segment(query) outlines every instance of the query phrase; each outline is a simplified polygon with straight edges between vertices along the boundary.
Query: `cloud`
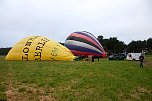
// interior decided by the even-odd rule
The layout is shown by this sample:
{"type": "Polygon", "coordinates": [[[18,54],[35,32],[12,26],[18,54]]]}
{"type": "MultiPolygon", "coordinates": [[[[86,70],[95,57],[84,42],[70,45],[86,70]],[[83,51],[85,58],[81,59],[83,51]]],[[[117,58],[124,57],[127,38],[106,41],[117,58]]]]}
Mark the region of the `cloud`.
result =
{"type": "Polygon", "coordinates": [[[23,1],[17,0],[1,0],[0,3],[0,42],[0,47],[5,47],[14,45],[16,42],[25,37],[33,35],[41,35],[46,36],[58,42],[64,42],[67,36],[71,33],[75,31],[82,31],[86,30],[92,33],[97,37],[98,35],[102,35],[106,38],[112,37],[116,37],[128,44],[132,40],[143,40],[147,38],[152,37],[152,28],[151,30],[152,22],[152,8],[150,4],[152,2],[149,0],[42,0],[21,0],[23,1]]]}

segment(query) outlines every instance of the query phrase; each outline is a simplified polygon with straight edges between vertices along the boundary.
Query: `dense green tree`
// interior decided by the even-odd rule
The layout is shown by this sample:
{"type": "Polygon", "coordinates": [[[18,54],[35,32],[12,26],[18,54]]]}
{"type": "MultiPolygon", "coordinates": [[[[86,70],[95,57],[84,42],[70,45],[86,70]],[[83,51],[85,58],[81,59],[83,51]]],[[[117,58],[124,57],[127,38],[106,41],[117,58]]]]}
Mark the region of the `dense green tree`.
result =
{"type": "Polygon", "coordinates": [[[12,48],[0,48],[0,55],[7,55],[7,54],[10,50],[12,48]]]}
{"type": "Polygon", "coordinates": [[[108,39],[103,39],[103,36],[99,35],[101,36],[97,36],[99,37],[97,38],[101,44],[102,44],[106,52],[107,51],[109,53],[120,53],[124,52],[124,51],[126,48],[126,44],[123,42],[118,40],[117,37],[111,37],[108,39]]]}
{"type": "Polygon", "coordinates": [[[99,35],[98,38],[97,38],[104,48],[106,52],[107,51],[109,53],[114,53],[129,52],[127,53],[132,52],[140,52],[145,51],[152,54],[152,38],[147,39],[149,40],[140,41],[142,40],[134,41],[135,40],[131,41],[127,46],[124,42],[118,40],[117,37],[111,37],[108,39],[103,39],[105,38],[101,35],[99,35]]]}
{"type": "Polygon", "coordinates": [[[152,54],[152,38],[149,38],[147,41],[147,51],[152,54]]]}
{"type": "Polygon", "coordinates": [[[99,35],[97,38],[99,42],[103,45],[104,43],[103,44],[104,40],[102,35],[99,35]]]}
{"type": "Polygon", "coordinates": [[[143,41],[139,40],[137,41],[133,41],[129,43],[127,48],[127,52],[142,52],[142,50],[146,50],[146,41],[145,40],[143,41]]]}

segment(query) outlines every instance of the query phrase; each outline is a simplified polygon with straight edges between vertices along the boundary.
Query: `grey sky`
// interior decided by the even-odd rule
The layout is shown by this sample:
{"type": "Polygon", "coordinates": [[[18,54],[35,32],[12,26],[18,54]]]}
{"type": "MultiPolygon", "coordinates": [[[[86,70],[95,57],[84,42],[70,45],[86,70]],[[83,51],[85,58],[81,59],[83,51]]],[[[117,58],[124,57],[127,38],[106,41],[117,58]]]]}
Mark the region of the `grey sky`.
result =
{"type": "Polygon", "coordinates": [[[64,42],[68,35],[73,32],[78,31],[87,31],[95,35],[96,37],[100,35],[104,36],[104,38],[116,37],[120,40],[125,42],[127,44],[133,40],[146,40],[152,36],[152,0],[0,0],[0,47],[10,47],[23,38],[29,36],[38,35],[45,36],[57,42],[64,42]]]}

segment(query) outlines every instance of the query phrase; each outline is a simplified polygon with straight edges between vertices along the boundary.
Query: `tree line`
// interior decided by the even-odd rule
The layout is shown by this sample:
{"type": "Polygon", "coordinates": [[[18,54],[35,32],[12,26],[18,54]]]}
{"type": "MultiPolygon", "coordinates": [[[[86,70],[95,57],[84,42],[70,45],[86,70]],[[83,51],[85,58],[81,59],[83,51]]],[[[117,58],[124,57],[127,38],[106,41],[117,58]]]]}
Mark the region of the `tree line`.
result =
{"type": "Polygon", "coordinates": [[[108,39],[104,39],[102,35],[98,36],[97,38],[102,45],[106,52],[110,54],[117,53],[124,53],[124,52],[128,53],[132,52],[136,53],[144,51],[145,52],[148,54],[152,54],[152,38],[146,39],[148,40],[140,41],[142,40],[134,41],[135,40],[131,41],[127,46],[123,41],[120,41],[116,38],[118,37],[111,37],[108,39]]]}
{"type": "Polygon", "coordinates": [[[0,48],[0,55],[7,55],[11,48],[12,47],[7,47],[9,48],[0,48]]]}

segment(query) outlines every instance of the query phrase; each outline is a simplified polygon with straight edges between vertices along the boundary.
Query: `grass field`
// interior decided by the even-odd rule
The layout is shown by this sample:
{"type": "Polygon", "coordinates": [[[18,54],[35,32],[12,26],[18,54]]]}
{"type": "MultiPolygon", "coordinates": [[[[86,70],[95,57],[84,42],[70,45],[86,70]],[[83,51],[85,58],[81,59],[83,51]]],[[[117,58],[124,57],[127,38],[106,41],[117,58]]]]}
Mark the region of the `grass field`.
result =
{"type": "Polygon", "coordinates": [[[144,68],[139,68],[139,61],[110,61],[106,59],[100,59],[100,61],[95,60],[95,62],[87,61],[5,61],[5,56],[0,56],[0,100],[17,101],[152,101],[152,56],[146,57],[144,64],[144,68]]]}

